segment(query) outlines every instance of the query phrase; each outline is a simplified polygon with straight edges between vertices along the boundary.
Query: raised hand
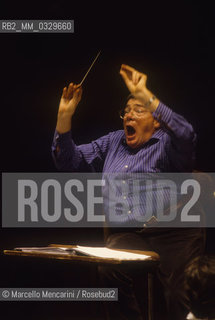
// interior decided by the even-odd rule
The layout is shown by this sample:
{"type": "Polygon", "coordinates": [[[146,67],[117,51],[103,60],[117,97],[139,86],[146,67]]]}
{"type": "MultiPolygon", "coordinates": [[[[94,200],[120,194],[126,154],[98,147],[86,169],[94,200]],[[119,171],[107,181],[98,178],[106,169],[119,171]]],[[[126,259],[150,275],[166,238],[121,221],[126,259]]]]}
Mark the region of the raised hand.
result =
{"type": "Polygon", "coordinates": [[[80,85],[75,85],[74,83],[70,83],[69,86],[64,88],[63,91],[59,105],[56,130],[61,134],[71,130],[71,121],[73,114],[74,114],[78,104],[80,102],[82,94],[82,89],[80,85]]]}
{"type": "Polygon", "coordinates": [[[59,107],[59,113],[65,113],[71,116],[73,115],[79,102],[80,102],[82,94],[82,88],[79,86],[72,83],[70,83],[68,87],[64,87],[60,102],[59,107]]]}
{"type": "Polygon", "coordinates": [[[121,66],[120,73],[127,87],[132,95],[137,99],[141,101],[144,105],[146,107],[151,111],[154,112],[157,107],[160,101],[156,98],[154,96],[147,88],[146,85],[147,79],[147,75],[138,71],[135,69],[127,65],[123,64],[121,66]]]}
{"type": "Polygon", "coordinates": [[[127,65],[123,64],[121,66],[120,73],[126,85],[131,93],[135,95],[145,90],[146,88],[146,86],[147,76],[144,74],[127,65]]]}

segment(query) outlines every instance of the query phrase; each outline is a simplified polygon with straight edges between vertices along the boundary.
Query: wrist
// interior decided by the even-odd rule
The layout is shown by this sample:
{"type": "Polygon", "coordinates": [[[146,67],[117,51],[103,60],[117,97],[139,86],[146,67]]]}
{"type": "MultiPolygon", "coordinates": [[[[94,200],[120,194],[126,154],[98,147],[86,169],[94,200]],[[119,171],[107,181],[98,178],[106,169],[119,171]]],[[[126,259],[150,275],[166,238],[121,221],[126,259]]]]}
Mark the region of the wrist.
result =
{"type": "Polygon", "coordinates": [[[136,99],[142,100],[141,101],[144,105],[148,103],[149,100],[153,94],[145,87],[144,89],[140,90],[137,91],[132,94],[135,96],[136,99]]]}
{"type": "Polygon", "coordinates": [[[149,100],[154,96],[152,92],[146,88],[145,88],[142,93],[142,98],[145,105],[149,104],[149,100]]]}
{"type": "Polygon", "coordinates": [[[58,114],[57,121],[56,129],[58,132],[58,133],[62,134],[67,132],[71,130],[71,125],[72,115],[58,114]]]}
{"type": "Polygon", "coordinates": [[[137,96],[137,99],[141,100],[144,105],[149,111],[154,112],[158,106],[159,105],[159,101],[155,95],[149,90],[146,87],[144,90],[140,92],[137,96]]]}
{"type": "Polygon", "coordinates": [[[74,111],[62,110],[59,109],[58,111],[57,118],[66,119],[71,119],[72,115],[73,117],[74,111]]]}

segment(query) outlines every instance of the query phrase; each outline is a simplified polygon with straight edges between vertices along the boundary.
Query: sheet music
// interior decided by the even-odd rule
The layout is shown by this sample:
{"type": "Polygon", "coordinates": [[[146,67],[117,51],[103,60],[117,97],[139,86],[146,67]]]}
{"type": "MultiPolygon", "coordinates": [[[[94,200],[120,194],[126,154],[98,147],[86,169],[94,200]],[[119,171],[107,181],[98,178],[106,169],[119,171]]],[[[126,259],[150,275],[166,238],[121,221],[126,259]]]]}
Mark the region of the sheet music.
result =
{"type": "Polygon", "coordinates": [[[53,254],[60,255],[58,254],[65,255],[69,255],[67,254],[74,255],[75,255],[75,250],[70,248],[66,248],[50,247],[16,247],[15,250],[19,251],[37,253],[42,253],[53,254]]]}
{"type": "Polygon", "coordinates": [[[65,247],[51,247],[53,246],[47,247],[18,247],[14,249],[16,250],[26,252],[44,252],[42,253],[69,255],[81,254],[91,256],[102,258],[106,258],[120,260],[150,260],[152,256],[142,254],[132,253],[121,250],[116,250],[105,247],[95,247],[81,246],[77,246],[73,248],[65,247]]]}
{"type": "Polygon", "coordinates": [[[98,257],[115,259],[120,260],[145,260],[150,259],[150,256],[145,255],[141,254],[132,253],[124,251],[111,249],[104,247],[93,247],[77,246],[75,249],[75,250],[89,255],[92,256],[98,257]]]}

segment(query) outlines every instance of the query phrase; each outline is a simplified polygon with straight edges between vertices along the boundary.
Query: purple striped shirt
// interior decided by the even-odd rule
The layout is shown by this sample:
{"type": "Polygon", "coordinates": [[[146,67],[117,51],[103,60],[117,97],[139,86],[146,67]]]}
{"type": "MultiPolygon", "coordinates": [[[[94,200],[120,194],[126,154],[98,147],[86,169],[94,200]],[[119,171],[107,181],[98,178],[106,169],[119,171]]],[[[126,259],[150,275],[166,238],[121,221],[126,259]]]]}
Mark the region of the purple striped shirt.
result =
{"type": "MultiPolygon", "coordinates": [[[[195,143],[196,141],[196,135],[191,125],[180,115],[174,112],[168,107],[160,102],[158,107],[152,115],[161,123],[161,127],[153,134],[151,138],[138,149],[133,149],[127,146],[125,138],[124,130],[119,130],[108,134],[90,143],[76,146],[72,138],[71,132],[61,134],[55,133],[52,148],[52,152],[56,167],[61,171],[68,172],[102,172],[106,174],[115,173],[119,173],[123,174],[130,173],[146,173],[179,172],[191,172],[193,167],[195,143]]],[[[133,220],[132,213],[132,204],[127,197],[126,201],[129,214],[123,216],[123,222],[128,222],[133,220]]],[[[140,210],[144,216],[145,208],[144,197],[140,206],[140,210]]],[[[142,195],[146,189],[143,185],[141,191],[142,195]]],[[[104,206],[108,212],[108,205],[104,206]]],[[[107,198],[104,193],[104,199],[107,198]]]]}

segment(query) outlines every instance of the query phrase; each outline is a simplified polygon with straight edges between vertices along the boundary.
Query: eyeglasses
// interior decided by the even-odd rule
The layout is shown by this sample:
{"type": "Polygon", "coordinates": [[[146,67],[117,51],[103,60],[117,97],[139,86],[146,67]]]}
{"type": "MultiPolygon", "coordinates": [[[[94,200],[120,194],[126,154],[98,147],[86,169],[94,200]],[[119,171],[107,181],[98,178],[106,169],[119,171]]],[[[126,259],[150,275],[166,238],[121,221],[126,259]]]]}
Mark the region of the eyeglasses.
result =
{"type": "Polygon", "coordinates": [[[139,106],[134,106],[133,108],[129,107],[125,107],[124,109],[120,110],[119,114],[121,119],[125,119],[123,118],[126,117],[132,110],[132,112],[135,116],[136,117],[140,118],[141,117],[147,112],[150,112],[143,107],[139,106]]]}

